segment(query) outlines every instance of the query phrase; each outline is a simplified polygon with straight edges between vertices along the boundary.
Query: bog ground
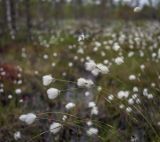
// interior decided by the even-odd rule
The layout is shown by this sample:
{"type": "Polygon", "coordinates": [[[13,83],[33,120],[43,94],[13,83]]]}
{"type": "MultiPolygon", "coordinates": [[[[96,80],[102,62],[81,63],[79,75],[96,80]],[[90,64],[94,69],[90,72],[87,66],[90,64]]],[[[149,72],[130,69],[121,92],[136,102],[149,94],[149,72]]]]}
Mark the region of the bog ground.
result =
{"type": "Polygon", "coordinates": [[[33,42],[21,42],[11,41],[6,44],[1,45],[0,52],[0,142],[11,142],[15,141],[26,142],[49,142],[53,141],[58,142],[98,142],[102,141],[107,142],[160,142],[160,113],[159,109],[160,101],[160,36],[159,22],[132,22],[126,23],[117,21],[112,23],[101,25],[95,22],[86,22],[83,26],[78,22],[71,22],[51,31],[35,32],[33,42]]]}

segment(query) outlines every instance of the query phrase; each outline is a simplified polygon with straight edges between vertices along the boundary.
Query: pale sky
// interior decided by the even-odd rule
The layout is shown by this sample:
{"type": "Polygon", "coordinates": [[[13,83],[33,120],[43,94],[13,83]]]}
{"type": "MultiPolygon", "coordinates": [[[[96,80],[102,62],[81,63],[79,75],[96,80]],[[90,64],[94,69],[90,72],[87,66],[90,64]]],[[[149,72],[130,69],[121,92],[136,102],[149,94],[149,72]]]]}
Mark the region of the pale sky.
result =
{"type": "Polygon", "coordinates": [[[144,4],[148,4],[148,0],[140,0],[142,5],[144,4]]]}
{"type": "MultiPolygon", "coordinates": [[[[148,4],[148,0],[139,0],[140,4],[141,5],[148,4]]],[[[152,0],[153,4],[154,4],[160,0],[152,0]]],[[[135,1],[133,0],[122,0],[125,1],[135,1]]],[[[114,0],[117,1],[121,1],[119,0],[114,0]]]]}
{"type": "MultiPolygon", "coordinates": [[[[125,2],[123,3],[128,3],[128,4],[132,3],[133,5],[134,6],[135,6],[134,1],[136,3],[137,0],[113,0],[115,3],[121,1],[125,2]]],[[[140,6],[142,6],[149,3],[147,2],[150,0],[138,0],[140,4],[140,6]]],[[[95,2],[100,3],[100,0],[83,0],[83,2],[90,3],[91,3],[95,2]]],[[[152,0],[154,6],[155,5],[156,5],[157,2],[160,1],[160,0],[152,0]]],[[[67,0],[66,1],[70,2],[73,0],[67,0]]]]}

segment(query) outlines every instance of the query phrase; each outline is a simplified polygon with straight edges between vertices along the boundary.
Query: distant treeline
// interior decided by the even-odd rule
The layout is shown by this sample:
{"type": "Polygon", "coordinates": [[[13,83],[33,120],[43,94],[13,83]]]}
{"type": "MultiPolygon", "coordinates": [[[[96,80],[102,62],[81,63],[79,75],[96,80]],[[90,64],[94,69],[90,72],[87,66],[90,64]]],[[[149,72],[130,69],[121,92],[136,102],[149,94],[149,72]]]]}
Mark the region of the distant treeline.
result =
{"type": "MultiPolygon", "coordinates": [[[[140,20],[138,19],[145,20],[160,20],[160,2],[158,2],[156,6],[152,6],[152,4],[150,0],[149,1],[151,4],[144,6],[141,12],[137,13],[133,13],[133,6],[128,5],[121,2],[115,4],[112,0],[100,0],[94,3],[84,3],[84,0],[47,0],[0,0],[0,37],[5,35],[9,35],[13,40],[20,31],[25,31],[26,37],[30,40],[31,38],[32,28],[42,29],[44,26],[48,26],[52,24],[58,24],[60,20],[69,19],[87,19],[89,20],[96,19],[103,22],[106,21],[118,19],[129,20],[140,20]]],[[[138,5],[138,0],[137,1],[137,7],[138,5]]]]}

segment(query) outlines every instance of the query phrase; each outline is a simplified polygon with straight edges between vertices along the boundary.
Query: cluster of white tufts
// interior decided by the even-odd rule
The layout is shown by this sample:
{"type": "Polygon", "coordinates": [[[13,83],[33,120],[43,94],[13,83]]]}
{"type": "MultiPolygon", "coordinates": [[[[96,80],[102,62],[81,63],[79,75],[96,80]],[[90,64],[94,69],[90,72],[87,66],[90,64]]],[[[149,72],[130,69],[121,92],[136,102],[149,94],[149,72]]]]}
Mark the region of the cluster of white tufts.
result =
{"type": "Polygon", "coordinates": [[[153,95],[150,93],[149,93],[147,88],[144,88],[143,91],[143,95],[149,99],[153,99],[153,95]]]}
{"type": "Polygon", "coordinates": [[[33,123],[36,119],[37,118],[35,114],[31,113],[27,113],[29,114],[24,114],[19,117],[19,119],[23,122],[24,122],[29,125],[33,123]]]}
{"type": "Polygon", "coordinates": [[[91,108],[91,115],[98,115],[99,111],[98,112],[98,107],[97,107],[95,102],[93,101],[92,101],[88,103],[88,108],[91,108]]]}
{"type": "MultiPolygon", "coordinates": [[[[47,91],[48,98],[52,100],[58,97],[60,93],[60,90],[59,90],[55,88],[49,88],[47,91]]],[[[45,75],[42,77],[42,81],[44,86],[47,86],[52,82],[56,80],[50,75],[45,75]]]]}
{"type": "Polygon", "coordinates": [[[109,68],[105,65],[101,63],[96,64],[93,60],[90,60],[85,63],[85,68],[88,72],[89,71],[95,76],[99,75],[100,73],[103,74],[107,74],[109,72],[109,68]]]}
{"type": "Polygon", "coordinates": [[[128,98],[129,94],[129,91],[119,91],[117,94],[117,96],[119,99],[128,98]]]}
{"type": "Polygon", "coordinates": [[[77,80],[77,84],[79,87],[83,87],[90,88],[94,85],[93,81],[89,79],[80,78],[77,80]]]}
{"type": "Polygon", "coordinates": [[[99,134],[98,133],[98,129],[93,127],[92,127],[88,129],[86,133],[87,133],[88,136],[91,136],[99,134]]]}

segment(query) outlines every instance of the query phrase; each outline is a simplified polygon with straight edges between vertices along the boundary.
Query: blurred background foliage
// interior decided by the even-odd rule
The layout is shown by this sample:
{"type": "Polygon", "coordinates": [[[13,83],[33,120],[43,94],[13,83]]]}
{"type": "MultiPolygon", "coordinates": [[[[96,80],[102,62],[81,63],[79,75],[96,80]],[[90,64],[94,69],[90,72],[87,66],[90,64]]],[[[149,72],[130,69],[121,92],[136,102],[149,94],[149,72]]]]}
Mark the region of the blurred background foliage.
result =
{"type": "Polygon", "coordinates": [[[146,4],[141,5],[140,0],[130,0],[130,2],[126,0],[120,0],[116,3],[115,0],[0,0],[0,34],[1,44],[8,40],[12,39],[25,40],[31,40],[34,34],[34,30],[48,30],[53,29],[54,31],[53,26],[57,27],[58,25],[62,24],[64,20],[78,20],[82,21],[91,20],[97,21],[100,23],[104,24],[104,22],[109,22],[115,20],[135,21],[136,20],[160,20],[160,1],[158,0],[155,1],[151,0],[147,0],[146,4]],[[138,6],[144,7],[139,13],[133,13],[133,7],[138,6]]]}

